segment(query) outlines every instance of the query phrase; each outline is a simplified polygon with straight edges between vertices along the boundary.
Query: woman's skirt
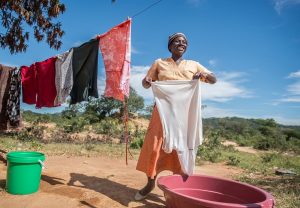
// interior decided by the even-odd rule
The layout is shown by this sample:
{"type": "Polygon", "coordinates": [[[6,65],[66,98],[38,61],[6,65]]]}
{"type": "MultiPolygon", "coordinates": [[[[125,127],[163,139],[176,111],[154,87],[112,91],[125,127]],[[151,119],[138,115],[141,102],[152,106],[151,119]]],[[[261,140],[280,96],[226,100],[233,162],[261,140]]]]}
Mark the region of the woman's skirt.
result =
{"type": "Polygon", "coordinates": [[[165,153],[162,148],[163,140],[163,131],[162,126],[156,104],[153,109],[152,115],[146,135],[144,141],[139,157],[136,169],[145,173],[148,177],[153,178],[162,171],[167,170],[171,171],[175,174],[182,174],[181,167],[178,157],[177,153],[174,149],[171,153],[165,153]]]}

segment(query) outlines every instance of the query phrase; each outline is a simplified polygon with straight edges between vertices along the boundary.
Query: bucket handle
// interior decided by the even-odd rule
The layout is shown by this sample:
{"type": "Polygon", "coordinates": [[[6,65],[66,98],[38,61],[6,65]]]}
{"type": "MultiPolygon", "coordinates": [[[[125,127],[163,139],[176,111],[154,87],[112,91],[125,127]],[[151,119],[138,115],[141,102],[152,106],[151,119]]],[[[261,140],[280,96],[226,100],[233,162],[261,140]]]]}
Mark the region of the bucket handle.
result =
{"type": "Polygon", "coordinates": [[[40,160],[37,161],[41,164],[43,170],[44,169],[46,168],[44,162],[40,160]]]}

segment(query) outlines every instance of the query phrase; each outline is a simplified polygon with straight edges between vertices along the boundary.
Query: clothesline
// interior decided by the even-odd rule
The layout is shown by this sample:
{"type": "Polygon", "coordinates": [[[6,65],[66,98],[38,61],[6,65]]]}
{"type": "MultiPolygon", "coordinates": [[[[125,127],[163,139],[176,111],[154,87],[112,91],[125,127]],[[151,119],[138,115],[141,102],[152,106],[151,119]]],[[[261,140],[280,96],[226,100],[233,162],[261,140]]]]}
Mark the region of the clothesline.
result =
{"type": "Polygon", "coordinates": [[[152,7],[159,3],[163,1],[164,0],[159,0],[155,2],[145,8],[133,15],[132,14],[132,18],[134,18],[139,15],[143,13],[152,7]]]}
{"type": "Polygon", "coordinates": [[[63,103],[69,94],[71,97],[71,104],[87,100],[89,96],[98,97],[97,81],[98,75],[98,53],[100,48],[105,67],[106,75],[106,81],[105,96],[114,98],[124,103],[124,113],[123,117],[124,125],[124,139],[126,142],[126,165],[127,163],[127,153],[130,153],[128,147],[128,121],[127,102],[124,102],[125,96],[129,97],[130,62],[131,62],[131,18],[116,26],[107,32],[77,47],[72,48],[66,52],[47,59],[43,61],[33,63],[29,66],[21,66],[20,69],[7,67],[0,64],[0,111],[1,115],[0,124],[0,130],[6,129],[9,123],[15,123],[20,124],[20,92],[22,88],[22,94],[23,102],[29,104],[36,104],[36,108],[58,106],[63,103]],[[16,77],[12,79],[13,73],[16,77]]]}
{"type": "Polygon", "coordinates": [[[106,83],[105,96],[114,98],[123,101],[124,105],[124,113],[123,117],[124,129],[124,137],[126,144],[126,164],[128,164],[128,154],[132,156],[129,150],[128,119],[127,105],[126,98],[124,101],[124,96],[129,97],[129,86],[131,53],[131,20],[162,1],[158,0],[135,14],[130,18],[103,34],[97,36],[88,42],[78,47],[72,48],[66,52],[47,59],[41,62],[36,62],[30,65],[30,67],[24,66],[18,68],[7,67],[0,64],[0,72],[5,69],[6,73],[0,73],[0,115],[0,130],[6,129],[8,122],[15,127],[20,126],[20,107],[21,81],[22,83],[23,101],[29,98],[29,104],[36,104],[36,108],[58,106],[65,101],[68,94],[71,94],[71,104],[85,100],[89,96],[98,97],[97,83],[98,63],[98,47],[101,49],[106,71],[106,83]],[[88,53],[78,53],[79,50],[91,52],[95,41],[98,41],[97,48],[97,52],[93,54],[94,61],[86,61],[90,57],[84,57],[82,61],[80,55],[88,53]],[[114,45],[111,38],[104,38],[111,36],[119,36],[114,40],[123,38],[125,43],[125,47],[115,47],[113,51],[111,46],[120,46],[120,42],[115,41],[114,45]],[[88,68],[90,73],[85,73],[81,69],[83,65],[87,65],[92,62],[96,67],[87,66],[82,68],[88,68]],[[119,54],[121,50],[123,54],[117,58],[111,55],[114,53],[119,54]],[[24,89],[29,89],[27,97],[24,89]],[[87,81],[83,83],[81,78],[86,78],[87,81]],[[117,64],[111,60],[119,60],[117,64]],[[52,86],[55,79],[55,85],[56,89],[52,86]],[[125,35],[119,31],[123,30],[125,35]],[[49,72],[51,72],[51,76],[49,78],[49,72]],[[92,76],[87,78],[87,74],[92,76]],[[81,65],[80,67],[73,67],[81,65]]]}
{"type": "Polygon", "coordinates": [[[12,69],[19,72],[20,79],[15,82],[20,82],[20,90],[22,84],[22,94],[23,102],[29,104],[36,104],[36,108],[47,107],[53,107],[61,105],[69,94],[71,97],[71,104],[87,100],[88,96],[98,97],[97,81],[98,75],[98,52],[100,47],[105,66],[106,74],[106,83],[105,96],[114,98],[123,101],[125,96],[129,96],[130,63],[131,55],[131,18],[116,26],[107,32],[77,47],[73,47],[68,51],[62,54],[57,55],[40,62],[35,62],[29,66],[22,66],[18,69],[9,67],[1,67],[0,70],[7,72],[4,78],[4,73],[0,73],[1,84],[0,88],[1,92],[0,97],[0,101],[7,101],[8,97],[8,90],[3,89],[11,87],[10,78],[12,69]],[[2,84],[7,81],[7,86],[2,84]]]}

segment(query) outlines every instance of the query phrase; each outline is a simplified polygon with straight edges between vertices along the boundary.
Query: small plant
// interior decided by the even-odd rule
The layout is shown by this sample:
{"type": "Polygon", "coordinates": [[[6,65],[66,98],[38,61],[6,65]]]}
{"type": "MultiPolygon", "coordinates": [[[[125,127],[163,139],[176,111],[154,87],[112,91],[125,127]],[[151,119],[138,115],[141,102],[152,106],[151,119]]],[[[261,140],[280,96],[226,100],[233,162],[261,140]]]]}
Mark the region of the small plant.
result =
{"type": "Polygon", "coordinates": [[[137,138],[133,140],[133,142],[132,140],[130,144],[130,148],[136,149],[140,149],[142,147],[144,140],[143,138],[137,138]]]}
{"type": "Polygon", "coordinates": [[[212,132],[209,136],[207,140],[200,146],[197,152],[197,156],[200,156],[202,159],[207,160],[211,162],[217,162],[221,155],[221,146],[222,148],[220,134],[217,132],[212,132]]]}
{"type": "Polygon", "coordinates": [[[31,143],[31,148],[35,150],[40,150],[44,147],[43,146],[40,142],[36,140],[32,140],[31,143]]]}
{"type": "Polygon", "coordinates": [[[95,145],[94,145],[91,143],[86,143],[85,142],[84,147],[87,151],[91,151],[91,150],[95,149],[95,145]]]}
{"type": "Polygon", "coordinates": [[[277,156],[273,153],[269,154],[263,154],[261,157],[263,163],[269,163],[273,161],[276,157],[277,156]]]}
{"type": "Polygon", "coordinates": [[[236,156],[229,156],[228,159],[227,165],[228,163],[228,165],[237,166],[240,162],[239,158],[236,156]]]}
{"type": "Polygon", "coordinates": [[[106,119],[102,119],[99,123],[95,125],[95,132],[99,134],[105,134],[109,136],[116,137],[121,137],[121,136],[123,129],[123,125],[119,123],[118,119],[110,118],[104,118],[106,119]]]}
{"type": "Polygon", "coordinates": [[[44,133],[45,127],[41,126],[31,126],[33,127],[28,127],[16,133],[15,136],[18,139],[24,141],[29,141],[37,139],[38,140],[42,140],[44,136],[44,133]]]}

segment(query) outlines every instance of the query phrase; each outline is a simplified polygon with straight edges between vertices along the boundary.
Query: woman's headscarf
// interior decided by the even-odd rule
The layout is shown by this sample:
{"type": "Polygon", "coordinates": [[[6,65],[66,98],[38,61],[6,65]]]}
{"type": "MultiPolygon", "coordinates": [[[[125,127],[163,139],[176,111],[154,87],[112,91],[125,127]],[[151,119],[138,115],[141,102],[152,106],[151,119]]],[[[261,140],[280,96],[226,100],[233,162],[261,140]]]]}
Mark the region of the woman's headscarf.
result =
{"type": "Polygon", "coordinates": [[[174,39],[178,37],[183,37],[186,41],[188,46],[188,42],[186,36],[182,33],[176,33],[172,34],[170,37],[169,35],[168,44],[168,48],[170,52],[170,46],[174,39]]]}

